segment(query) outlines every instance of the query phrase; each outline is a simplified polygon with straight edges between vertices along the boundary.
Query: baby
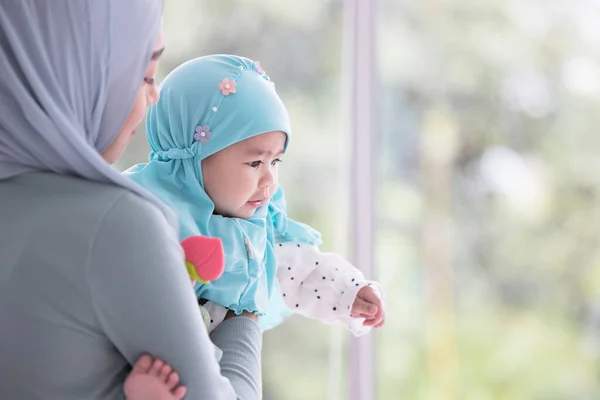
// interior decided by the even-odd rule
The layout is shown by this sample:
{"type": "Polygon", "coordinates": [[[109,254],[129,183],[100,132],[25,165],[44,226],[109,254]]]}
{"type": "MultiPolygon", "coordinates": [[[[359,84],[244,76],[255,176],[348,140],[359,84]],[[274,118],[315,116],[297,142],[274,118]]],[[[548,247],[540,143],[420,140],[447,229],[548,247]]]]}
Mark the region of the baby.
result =
{"type": "Polygon", "coordinates": [[[212,55],[188,61],[171,72],[160,86],[160,100],[148,110],[146,130],[151,151],[148,163],[135,165],[124,173],[152,192],[173,208],[179,217],[181,240],[197,235],[220,238],[223,243],[225,258],[223,275],[209,284],[195,282],[195,293],[210,315],[209,331],[215,328],[231,309],[237,314],[247,311],[259,315],[259,325],[264,329],[272,328],[293,312],[331,324],[343,324],[356,336],[366,334],[371,328],[382,326],[385,320],[382,290],[378,283],[366,280],[359,270],[338,255],[320,252],[316,247],[321,244],[320,234],[310,227],[287,217],[284,194],[278,183],[278,165],[290,144],[291,132],[288,114],[271,81],[258,63],[243,57],[227,55],[212,55]]]}

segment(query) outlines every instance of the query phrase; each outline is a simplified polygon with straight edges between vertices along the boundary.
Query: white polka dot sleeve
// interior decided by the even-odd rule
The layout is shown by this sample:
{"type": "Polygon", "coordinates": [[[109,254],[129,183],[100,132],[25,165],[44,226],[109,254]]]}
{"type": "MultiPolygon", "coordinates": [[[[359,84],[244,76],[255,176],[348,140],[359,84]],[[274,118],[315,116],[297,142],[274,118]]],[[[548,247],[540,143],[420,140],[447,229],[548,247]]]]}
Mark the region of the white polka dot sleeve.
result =
{"type": "Polygon", "coordinates": [[[286,304],[294,312],[310,318],[316,319],[328,324],[341,324],[345,326],[356,336],[361,336],[369,332],[372,328],[363,326],[364,319],[350,317],[352,306],[360,289],[370,284],[383,301],[383,293],[380,286],[377,282],[367,281],[359,270],[337,254],[320,252],[317,248],[306,244],[290,243],[281,243],[275,245],[278,264],[278,271],[277,275],[286,304]]]}

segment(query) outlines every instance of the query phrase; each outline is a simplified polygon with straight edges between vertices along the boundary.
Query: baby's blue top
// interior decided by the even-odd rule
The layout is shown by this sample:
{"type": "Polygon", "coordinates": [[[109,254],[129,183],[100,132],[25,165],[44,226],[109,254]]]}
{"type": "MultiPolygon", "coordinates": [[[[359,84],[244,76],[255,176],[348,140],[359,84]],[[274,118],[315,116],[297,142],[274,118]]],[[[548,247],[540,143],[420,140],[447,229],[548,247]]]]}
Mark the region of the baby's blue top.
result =
{"type": "Polygon", "coordinates": [[[135,165],[124,173],[159,197],[177,212],[180,223],[180,239],[199,234],[219,238],[223,241],[225,253],[225,271],[221,278],[208,284],[196,284],[196,296],[218,303],[239,313],[245,310],[258,314],[261,328],[268,329],[278,324],[291,312],[285,307],[276,277],[277,265],[273,247],[276,242],[294,241],[320,245],[320,235],[310,227],[287,217],[283,191],[278,189],[269,204],[258,209],[251,219],[228,218],[214,214],[214,203],[204,190],[201,165],[201,160],[231,145],[260,134],[272,131],[281,131],[287,134],[286,151],[289,145],[291,132],[288,114],[271,81],[258,64],[246,58],[228,55],[212,55],[188,61],[171,72],[160,86],[160,101],[149,109],[146,128],[151,151],[148,163],[135,165]],[[231,90],[235,86],[235,92],[227,92],[225,78],[231,90]]]}

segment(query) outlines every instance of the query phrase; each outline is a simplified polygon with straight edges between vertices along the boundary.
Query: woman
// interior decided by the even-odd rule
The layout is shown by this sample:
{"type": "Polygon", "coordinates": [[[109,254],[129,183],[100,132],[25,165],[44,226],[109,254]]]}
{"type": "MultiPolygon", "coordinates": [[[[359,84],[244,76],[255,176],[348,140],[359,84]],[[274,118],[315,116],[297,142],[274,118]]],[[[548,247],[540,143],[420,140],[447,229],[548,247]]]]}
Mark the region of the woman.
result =
{"type": "MultiPolygon", "coordinates": [[[[131,138],[147,107],[158,99],[153,79],[162,47],[161,0],[52,0],[0,0],[0,199],[0,363],[0,399],[122,399],[125,381],[135,361],[146,352],[167,361],[178,373],[190,399],[260,398],[260,332],[253,316],[230,318],[210,336],[222,352],[220,367],[201,317],[185,270],[173,214],[153,196],[116,172],[109,164],[116,160],[131,138]]],[[[137,368],[129,382],[135,389],[136,379],[147,371],[137,368]]]]}

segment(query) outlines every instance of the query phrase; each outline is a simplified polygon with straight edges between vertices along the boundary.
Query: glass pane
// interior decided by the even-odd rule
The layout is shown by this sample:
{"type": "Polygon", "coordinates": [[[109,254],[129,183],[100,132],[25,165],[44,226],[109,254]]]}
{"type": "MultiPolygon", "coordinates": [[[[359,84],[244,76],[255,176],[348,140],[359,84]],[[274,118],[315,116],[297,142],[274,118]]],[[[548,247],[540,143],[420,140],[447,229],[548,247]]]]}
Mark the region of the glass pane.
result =
{"type": "MultiPolygon", "coordinates": [[[[248,0],[238,1],[179,0],[165,2],[166,51],[161,62],[158,80],[182,62],[202,55],[218,53],[231,53],[246,56],[259,61],[276,86],[291,115],[293,134],[290,151],[281,166],[280,181],[285,189],[291,217],[311,225],[322,232],[326,244],[322,247],[325,251],[343,247],[346,236],[344,216],[347,209],[346,151],[348,144],[343,141],[339,126],[341,34],[342,30],[342,3],[338,1],[309,0],[294,2],[248,0]]],[[[308,400],[328,398],[330,329],[324,325],[299,317],[293,317],[280,327],[265,334],[263,356],[264,399],[308,400]]],[[[141,128],[118,166],[124,168],[147,159],[148,147],[141,128]]]]}
{"type": "Polygon", "coordinates": [[[546,1],[488,0],[483,2],[458,0],[413,2],[382,0],[380,39],[382,126],[380,207],[377,256],[378,275],[388,288],[389,323],[377,334],[378,399],[580,399],[597,397],[600,347],[599,268],[600,135],[596,134],[600,114],[600,8],[594,0],[572,2],[546,1]]]}

